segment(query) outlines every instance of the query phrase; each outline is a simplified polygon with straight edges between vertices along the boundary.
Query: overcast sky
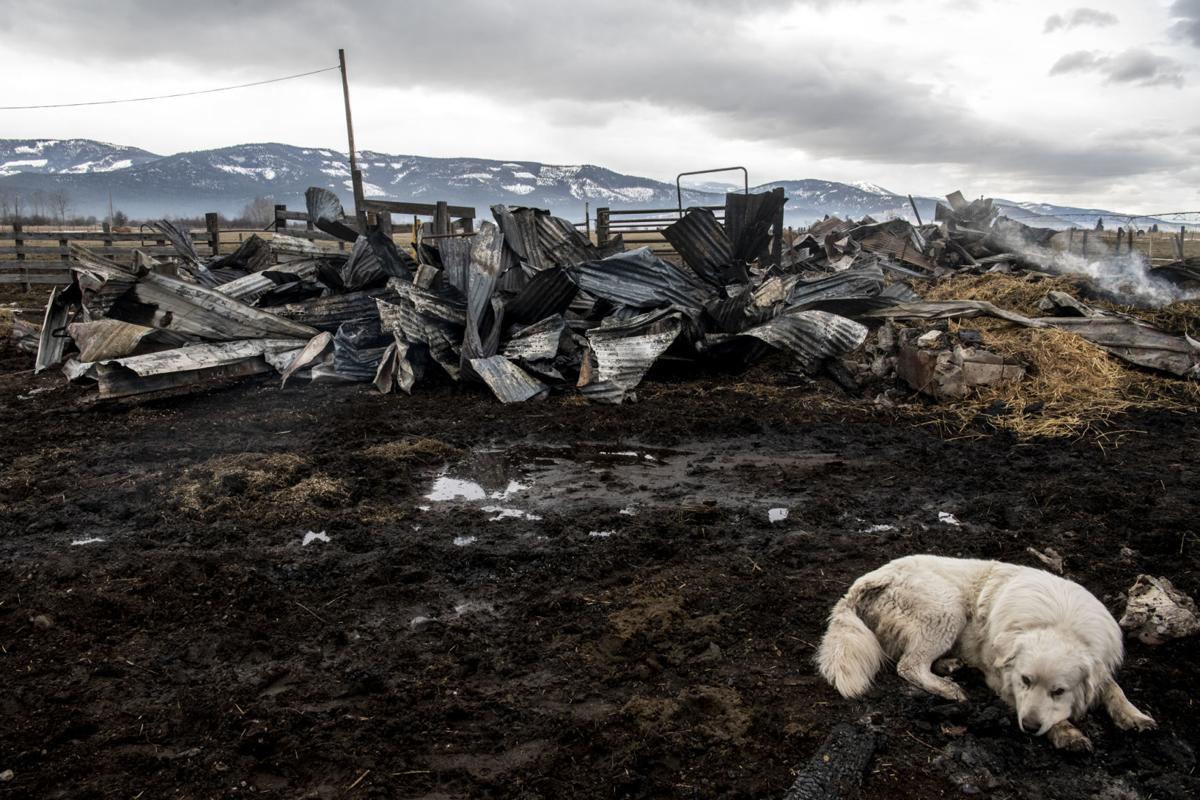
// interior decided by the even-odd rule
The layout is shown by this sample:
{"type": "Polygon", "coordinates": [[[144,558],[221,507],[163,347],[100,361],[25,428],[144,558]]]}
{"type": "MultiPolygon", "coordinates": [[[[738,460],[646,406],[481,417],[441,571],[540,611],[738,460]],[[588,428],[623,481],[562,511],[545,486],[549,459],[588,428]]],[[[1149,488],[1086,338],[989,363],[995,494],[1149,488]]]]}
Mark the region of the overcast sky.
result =
{"type": "MultiPolygon", "coordinates": [[[[874,182],[894,191],[938,196],[959,187],[967,194],[1097,205],[1143,213],[1200,208],[1200,0],[930,0],[908,3],[895,0],[677,0],[631,1],[451,0],[415,5],[304,0],[170,4],[134,1],[34,3],[0,0],[0,105],[79,101],[186,91],[261,79],[335,64],[338,46],[347,50],[358,147],[390,153],[587,163],[666,180],[683,170],[739,164],[749,167],[752,182],[808,177],[874,182]]],[[[191,98],[87,108],[0,112],[0,138],[91,137],[167,153],[263,140],[346,149],[339,77],[334,72],[275,85],[191,98]]]]}

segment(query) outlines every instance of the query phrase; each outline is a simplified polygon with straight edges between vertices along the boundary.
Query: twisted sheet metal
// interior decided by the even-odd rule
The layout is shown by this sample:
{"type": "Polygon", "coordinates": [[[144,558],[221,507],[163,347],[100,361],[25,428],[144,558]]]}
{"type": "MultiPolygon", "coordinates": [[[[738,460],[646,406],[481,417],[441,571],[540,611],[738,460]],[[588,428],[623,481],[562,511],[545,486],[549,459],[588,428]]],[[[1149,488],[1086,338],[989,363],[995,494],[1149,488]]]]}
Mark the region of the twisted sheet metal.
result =
{"type": "Polygon", "coordinates": [[[693,309],[702,308],[706,302],[716,296],[714,291],[696,278],[673,265],[653,255],[649,248],[640,248],[603,259],[567,267],[567,272],[581,289],[596,297],[605,299],[615,304],[637,309],[652,309],[672,305],[693,309]]]}

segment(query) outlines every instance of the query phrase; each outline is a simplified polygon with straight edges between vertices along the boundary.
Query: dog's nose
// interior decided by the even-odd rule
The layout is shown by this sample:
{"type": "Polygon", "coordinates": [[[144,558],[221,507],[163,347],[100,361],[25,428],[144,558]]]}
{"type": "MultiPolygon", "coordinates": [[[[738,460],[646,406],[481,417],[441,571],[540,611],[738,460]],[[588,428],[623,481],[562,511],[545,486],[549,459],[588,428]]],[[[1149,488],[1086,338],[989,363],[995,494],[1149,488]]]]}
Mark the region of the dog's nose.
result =
{"type": "Polygon", "coordinates": [[[1034,734],[1041,728],[1040,721],[1031,718],[1021,719],[1020,725],[1023,731],[1030,734],[1034,734]]]}

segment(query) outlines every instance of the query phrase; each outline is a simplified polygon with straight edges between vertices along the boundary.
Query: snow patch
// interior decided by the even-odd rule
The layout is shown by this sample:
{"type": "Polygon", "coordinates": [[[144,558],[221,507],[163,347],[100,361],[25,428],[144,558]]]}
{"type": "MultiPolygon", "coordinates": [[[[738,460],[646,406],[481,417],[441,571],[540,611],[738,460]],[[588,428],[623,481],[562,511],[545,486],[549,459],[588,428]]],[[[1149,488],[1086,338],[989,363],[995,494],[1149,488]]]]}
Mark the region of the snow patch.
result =
{"type": "Polygon", "coordinates": [[[513,184],[509,185],[502,185],[502,188],[507,191],[520,195],[526,195],[532,193],[536,187],[532,185],[524,184],[513,184]]]}
{"type": "Polygon", "coordinates": [[[774,523],[783,521],[787,519],[789,515],[789,509],[785,508],[773,508],[768,510],[768,518],[769,522],[774,523]]]}
{"type": "Polygon", "coordinates": [[[112,164],[96,166],[93,170],[95,172],[110,172],[125,169],[132,166],[132,159],[121,159],[110,163],[112,164]]]}
{"type": "Polygon", "coordinates": [[[98,537],[89,537],[89,538],[73,540],[70,544],[73,546],[84,546],[97,543],[102,543],[106,541],[104,538],[98,537]]]}
{"type": "Polygon", "coordinates": [[[938,514],[938,521],[944,524],[954,526],[961,526],[961,524],[954,515],[944,511],[940,511],[938,514]]]}
{"type": "Polygon", "coordinates": [[[478,172],[466,173],[456,177],[460,179],[471,179],[485,181],[489,181],[494,177],[491,173],[485,172],[482,173],[478,172]]]}
{"type": "Polygon", "coordinates": [[[310,530],[305,533],[302,542],[302,546],[306,546],[315,541],[327,543],[331,540],[325,531],[315,532],[310,530]]]}
{"type": "Polygon", "coordinates": [[[536,176],[531,173],[527,171],[513,171],[513,177],[518,179],[527,180],[536,180],[536,176]]]}
{"type": "Polygon", "coordinates": [[[6,162],[0,165],[0,169],[4,169],[24,166],[38,168],[46,167],[48,159],[26,159],[24,160],[15,160],[6,162]]]}

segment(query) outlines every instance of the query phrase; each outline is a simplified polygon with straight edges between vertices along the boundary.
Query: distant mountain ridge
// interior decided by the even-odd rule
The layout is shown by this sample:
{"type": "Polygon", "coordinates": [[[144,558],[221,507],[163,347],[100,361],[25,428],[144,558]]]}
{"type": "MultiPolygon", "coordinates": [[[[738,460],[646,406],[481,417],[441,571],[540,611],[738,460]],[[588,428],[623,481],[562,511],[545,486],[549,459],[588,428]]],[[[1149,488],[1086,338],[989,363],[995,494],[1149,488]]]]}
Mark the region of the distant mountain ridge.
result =
{"type": "MultiPolygon", "coordinates": [[[[268,196],[292,208],[302,208],[305,188],[316,185],[337,191],[347,208],[353,205],[348,156],[336,150],[271,143],[248,144],[162,156],[137,148],[83,139],[0,139],[0,194],[20,194],[27,209],[32,196],[66,192],[73,214],[106,216],[111,191],[114,206],[135,218],[197,216],[211,210],[234,217],[256,196],[268,196]]],[[[675,208],[677,199],[675,184],[620,173],[595,165],[554,165],[530,161],[504,161],[474,158],[435,158],[361,151],[359,160],[366,196],[431,203],[438,200],[474,207],[485,219],[493,203],[547,208],[568,219],[582,219],[585,207],[640,208],[675,208]]],[[[849,184],[813,179],[768,182],[752,187],[752,191],[783,187],[789,198],[785,211],[786,224],[801,225],[829,215],[913,218],[908,198],[869,183],[849,184]]],[[[1024,222],[1052,227],[1093,226],[1097,217],[1104,217],[1106,226],[1120,223],[1122,216],[1108,211],[1012,202],[1024,222]],[[1082,212],[1096,215],[1091,219],[1068,216],[1082,212]]],[[[684,190],[684,205],[721,205],[727,183],[708,182],[684,190]]],[[[935,198],[915,198],[923,220],[931,220],[935,198]]]]}

